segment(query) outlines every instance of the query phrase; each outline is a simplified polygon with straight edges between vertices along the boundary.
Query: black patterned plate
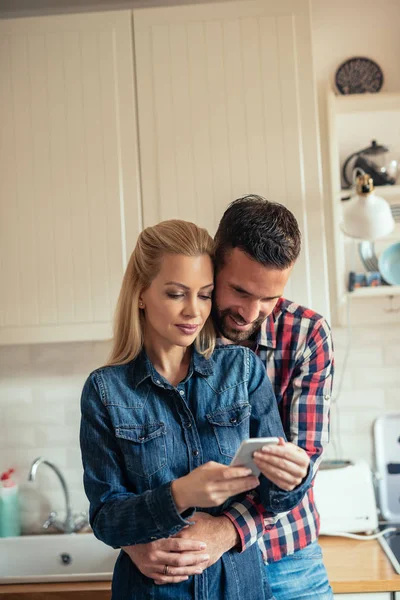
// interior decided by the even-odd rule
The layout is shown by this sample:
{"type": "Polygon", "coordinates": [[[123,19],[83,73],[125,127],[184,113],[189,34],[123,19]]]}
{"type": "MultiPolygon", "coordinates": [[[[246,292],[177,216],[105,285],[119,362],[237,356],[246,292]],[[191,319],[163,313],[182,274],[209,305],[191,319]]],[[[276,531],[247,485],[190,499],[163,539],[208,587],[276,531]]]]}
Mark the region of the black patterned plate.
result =
{"type": "Polygon", "coordinates": [[[340,93],[345,95],[359,93],[373,93],[377,92],[382,88],[383,82],[383,73],[378,64],[370,59],[362,57],[354,57],[342,63],[337,70],[335,76],[336,87],[340,93]]]}

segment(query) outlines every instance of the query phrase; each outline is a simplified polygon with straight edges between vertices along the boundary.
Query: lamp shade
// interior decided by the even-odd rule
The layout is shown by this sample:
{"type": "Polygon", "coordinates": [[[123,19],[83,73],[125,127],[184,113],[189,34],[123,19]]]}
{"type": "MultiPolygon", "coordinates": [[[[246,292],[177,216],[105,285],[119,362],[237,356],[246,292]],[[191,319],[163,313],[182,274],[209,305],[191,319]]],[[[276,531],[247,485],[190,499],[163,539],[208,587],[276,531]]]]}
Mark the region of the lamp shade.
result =
{"type": "Polygon", "coordinates": [[[357,178],[357,193],[345,205],[343,211],[343,218],[341,226],[343,232],[348,236],[359,239],[372,241],[384,237],[393,231],[395,224],[390,206],[386,200],[374,193],[373,182],[369,176],[364,174],[357,178]]]}
{"type": "Polygon", "coordinates": [[[384,237],[393,231],[395,224],[389,204],[382,198],[372,193],[367,196],[356,196],[351,199],[344,208],[343,214],[342,229],[346,235],[359,239],[372,241],[384,237]]]}

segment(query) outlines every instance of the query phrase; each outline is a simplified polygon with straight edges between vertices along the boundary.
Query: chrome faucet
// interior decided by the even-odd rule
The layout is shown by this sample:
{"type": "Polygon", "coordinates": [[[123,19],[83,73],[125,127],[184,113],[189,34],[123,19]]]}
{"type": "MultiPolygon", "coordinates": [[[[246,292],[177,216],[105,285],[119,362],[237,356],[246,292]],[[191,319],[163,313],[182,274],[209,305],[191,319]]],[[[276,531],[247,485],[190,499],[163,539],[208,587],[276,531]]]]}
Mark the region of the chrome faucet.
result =
{"type": "Polygon", "coordinates": [[[66,533],[74,533],[79,531],[88,525],[87,513],[82,512],[76,520],[73,514],[70,501],[70,496],[66,481],[58,467],[51,462],[41,457],[34,460],[30,468],[28,479],[30,481],[35,481],[37,471],[40,465],[44,464],[51,468],[56,474],[61,484],[65,496],[66,512],[66,517],[64,522],[57,518],[57,512],[51,512],[47,520],[43,525],[43,529],[47,529],[51,526],[55,527],[59,532],[66,533]]]}

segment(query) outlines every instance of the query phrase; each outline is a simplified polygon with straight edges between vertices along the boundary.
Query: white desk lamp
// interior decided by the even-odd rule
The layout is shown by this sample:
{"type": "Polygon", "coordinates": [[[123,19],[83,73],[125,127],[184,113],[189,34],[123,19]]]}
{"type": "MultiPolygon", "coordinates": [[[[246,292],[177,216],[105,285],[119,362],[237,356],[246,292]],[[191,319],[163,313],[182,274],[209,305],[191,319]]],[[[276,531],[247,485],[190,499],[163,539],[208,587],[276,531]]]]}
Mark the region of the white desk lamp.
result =
{"type": "Polygon", "coordinates": [[[372,241],[386,236],[392,232],[395,226],[395,222],[389,205],[387,201],[381,197],[376,195],[374,191],[373,179],[368,175],[364,173],[356,177],[356,195],[346,202],[343,211],[343,219],[341,225],[342,231],[348,236],[359,239],[372,241]]]}

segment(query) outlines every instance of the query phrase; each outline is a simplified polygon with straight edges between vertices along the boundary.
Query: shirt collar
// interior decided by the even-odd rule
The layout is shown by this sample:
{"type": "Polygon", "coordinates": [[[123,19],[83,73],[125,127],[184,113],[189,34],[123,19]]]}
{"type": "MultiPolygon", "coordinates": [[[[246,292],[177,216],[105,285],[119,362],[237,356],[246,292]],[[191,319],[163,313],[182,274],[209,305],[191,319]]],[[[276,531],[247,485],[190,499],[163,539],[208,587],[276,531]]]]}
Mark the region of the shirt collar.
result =
{"type": "Polygon", "coordinates": [[[257,345],[271,348],[276,349],[276,337],[275,322],[278,317],[282,312],[282,306],[283,298],[281,297],[278,301],[273,311],[262,324],[259,331],[257,338],[257,345]]]}
{"type": "MultiPolygon", "coordinates": [[[[131,363],[132,382],[135,389],[144,381],[149,378],[151,378],[154,384],[159,385],[161,376],[159,375],[149,359],[145,350],[143,348],[139,355],[131,363]]],[[[193,372],[196,372],[203,376],[207,377],[213,373],[215,364],[212,358],[207,359],[202,355],[193,347],[193,352],[187,378],[191,376],[193,372]]]]}

